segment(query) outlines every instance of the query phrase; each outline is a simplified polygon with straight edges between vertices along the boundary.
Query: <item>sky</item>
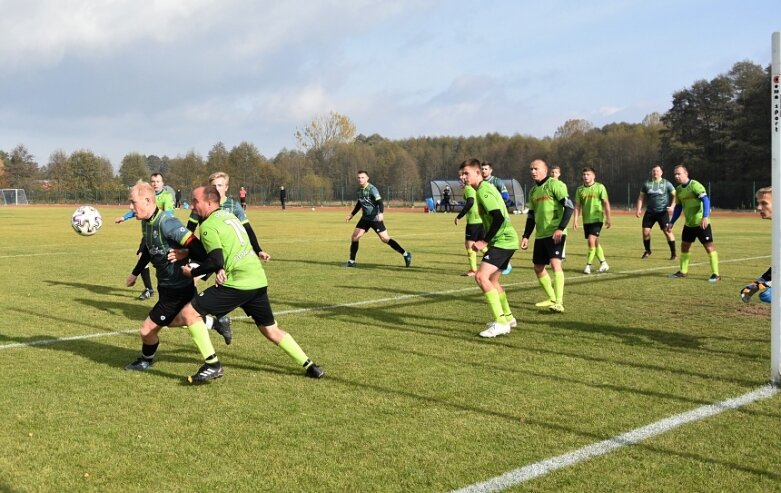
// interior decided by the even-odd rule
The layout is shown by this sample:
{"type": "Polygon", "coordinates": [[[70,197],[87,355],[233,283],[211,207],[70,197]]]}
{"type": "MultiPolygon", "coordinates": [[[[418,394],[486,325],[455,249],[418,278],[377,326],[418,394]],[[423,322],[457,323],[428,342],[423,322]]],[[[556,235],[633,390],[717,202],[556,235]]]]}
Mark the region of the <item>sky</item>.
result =
{"type": "Polygon", "coordinates": [[[87,149],[110,160],[117,169],[128,152],[174,157],[194,151],[205,157],[214,144],[222,141],[229,149],[247,140],[269,159],[284,148],[296,149],[295,131],[305,127],[313,118],[333,111],[350,117],[360,134],[397,139],[425,136],[470,136],[496,132],[506,135],[551,136],[568,119],[586,119],[598,127],[613,122],[639,123],[650,113],[669,110],[673,93],[703,79],[710,80],[744,59],[767,67],[771,58],[771,33],[781,30],[781,10],[777,0],[724,1],[720,0],[544,0],[283,0],[0,0],[0,149],[8,152],[22,143],[43,167],[53,152],[87,149]]]}

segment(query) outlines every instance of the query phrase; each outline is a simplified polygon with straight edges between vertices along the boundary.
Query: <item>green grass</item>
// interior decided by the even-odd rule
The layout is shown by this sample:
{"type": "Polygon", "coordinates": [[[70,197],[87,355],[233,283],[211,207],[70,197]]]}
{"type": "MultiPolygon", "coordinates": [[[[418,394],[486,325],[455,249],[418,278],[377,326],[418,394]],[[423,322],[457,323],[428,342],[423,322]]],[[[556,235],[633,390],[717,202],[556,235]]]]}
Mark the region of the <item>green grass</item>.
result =
{"type": "MultiPolygon", "coordinates": [[[[153,303],[136,301],[140,289],[125,287],[140,235],[137,223],[111,224],[123,208],[100,208],[108,221],[96,237],[80,238],[69,227],[70,207],[9,207],[0,209],[4,241],[0,249],[0,364],[4,375],[0,403],[4,418],[0,433],[0,492],[77,491],[276,491],[391,492],[452,490],[604,440],[678,413],[745,394],[767,383],[769,376],[769,306],[739,302],[738,290],[770,264],[770,223],[753,217],[715,217],[713,228],[724,281],[709,285],[707,257],[699,244],[694,246],[689,279],[667,279],[677,269],[658,230],[654,232],[654,256],[643,262],[638,218],[620,215],[601,238],[612,270],[607,275],[581,275],[586,245],[579,230],[569,234],[565,314],[549,314],[533,308],[544,296],[531,271],[530,252],[516,252],[513,273],[503,279],[519,326],[510,335],[487,341],[476,337],[490,314],[473,280],[464,277],[463,226],[453,226],[453,215],[388,212],[386,224],[400,244],[414,253],[413,267],[405,270],[401,257],[370,234],[361,242],[357,269],[344,269],[352,227],[343,220],[348,211],[250,210],[249,215],[272,261],[266,265],[272,303],[279,322],[328,373],[322,381],[312,381],[237,312],[234,343],[227,347],[213,334],[227,376],[208,385],[193,387],[182,383],[201,363],[185,329],[164,329],[156,365],[146,374],[122,371],[140,350],[137,328],[153,303]]],[[[781,439],[779,395],[690,425],[511,488],[515,491],[780,491],[777,447],[781,439]]],[[[525,215],[512,218],[521,231],[525,215]]]]}

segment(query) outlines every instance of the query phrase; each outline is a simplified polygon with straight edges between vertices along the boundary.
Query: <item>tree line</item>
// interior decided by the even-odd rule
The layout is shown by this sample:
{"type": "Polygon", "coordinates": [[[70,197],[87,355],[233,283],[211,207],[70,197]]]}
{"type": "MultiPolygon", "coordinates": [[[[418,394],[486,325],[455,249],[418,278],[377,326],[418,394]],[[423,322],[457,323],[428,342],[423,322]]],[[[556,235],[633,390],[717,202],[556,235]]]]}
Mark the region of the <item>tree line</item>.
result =
{"type": "Polygon", "coordinates": [[[480,136],[413,137],[394,141],[377,134],[359,135],[349,117],[334,112],[317,116],[296,132],[297,150],[282,149],[275,157],[265,157],[252,142],[243,142],[229,149],[221,142],[215,143],[205,157],[194,151],[173,157],[127,153],[115,173],[112,163],[88,150],[79,150],[69,155],[59,150],[52,153],[47,164],[40,165],[22,143],[8,152],[0,150],[0,188],[24,188],[35,197],[47,194],[88,193],[98,190],[120,196],[138,179],[147,179],[152,171],[164,174],[167,183],[186,192],[205,182],[209,174],[220,169],[230,175],[234,191],[244,185],[254,204],[273,202],[280,186],[287,187],[289,200],[313,203],[353,199],[357,170],[368,169],[372,182],[379,185],[387,200],[405,203],[422,201],[430,192],[428,186],[431,179],[455,178],[458,163],[472,156],[493,163],[496,175],[515,179],[531,187],[527,164],[537,157],[559,165],[569,186],[578,185],[581,169],[587,165],[596,168],[599,181],[630,196],[647,176],[651,165],[661,163],[672,180],[671,166],[685,163],[696,180],[714,185],[719,191],[713,201],[718,208],[750,207],[755,184],[762,186],[770,184],[770,68],[743,61],[711,80],[701,80],[674,93],[669,111],[647,115],[640,123],[612,123],[598,128],[586,120],[575,119],[564,122],[551,137],[538,138],[519,134],[509,136],[493,133],[480,136]]]}

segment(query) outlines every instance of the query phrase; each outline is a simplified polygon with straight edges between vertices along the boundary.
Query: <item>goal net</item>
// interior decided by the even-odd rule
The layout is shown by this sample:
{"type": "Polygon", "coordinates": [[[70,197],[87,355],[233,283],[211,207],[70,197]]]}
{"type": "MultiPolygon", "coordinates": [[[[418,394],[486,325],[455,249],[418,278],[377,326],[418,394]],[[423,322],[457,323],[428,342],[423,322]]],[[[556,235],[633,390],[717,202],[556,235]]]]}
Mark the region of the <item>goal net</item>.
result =
{"type": "Polygon", "coordinates": [[[24,189],[0,189],[0,195],[2,195],[2,206],[13,205],[27,205],[28,203],[27,197],[24,189]]]}

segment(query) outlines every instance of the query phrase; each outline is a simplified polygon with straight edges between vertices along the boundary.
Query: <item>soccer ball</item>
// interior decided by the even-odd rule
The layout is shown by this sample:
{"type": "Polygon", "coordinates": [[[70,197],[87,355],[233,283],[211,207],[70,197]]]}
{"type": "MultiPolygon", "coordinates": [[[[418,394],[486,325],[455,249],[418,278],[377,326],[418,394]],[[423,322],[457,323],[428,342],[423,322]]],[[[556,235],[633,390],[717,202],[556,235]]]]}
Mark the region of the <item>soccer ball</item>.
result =
{"type": "Polygon", "coordinates": [[[102,225],[102,218],[98,210],[90,206],[84,206],[79,207],[75,210],[72,216],[71,224],[75,232],[83,236],[91,236],[97,233],[102,225]]]}

